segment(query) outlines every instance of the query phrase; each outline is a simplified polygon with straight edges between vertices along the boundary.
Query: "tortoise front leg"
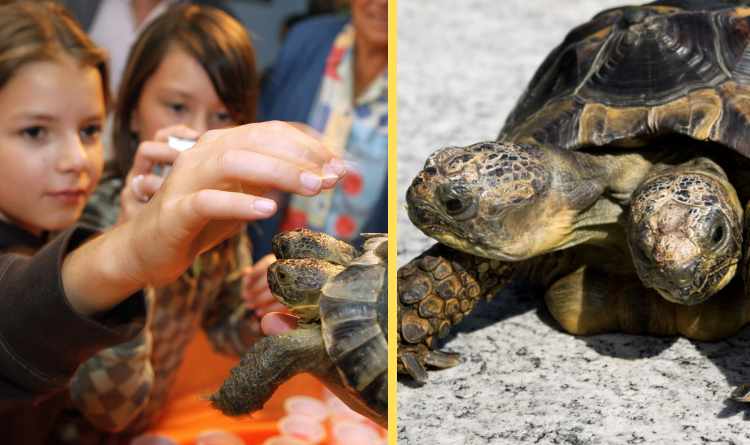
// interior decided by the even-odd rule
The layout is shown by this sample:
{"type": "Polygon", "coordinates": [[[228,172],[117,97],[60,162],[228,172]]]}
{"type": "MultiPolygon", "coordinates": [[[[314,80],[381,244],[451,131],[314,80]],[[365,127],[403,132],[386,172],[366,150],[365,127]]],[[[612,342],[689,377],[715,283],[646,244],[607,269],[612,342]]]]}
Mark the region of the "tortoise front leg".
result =
{"type": "Polygon", "coordinates": [[[243,357],[238,366],[232,368],[230,375],[217,393],[200,399],[204,401],[211,401],[213,406],[230,416],[250,414],[261,409],[278,387],[299,373],[310,372],[340,383],[340,378],[326,351],[319,326],[312,326],[305,329],[299,328],[293,331],[279,335],[272,335],[261,339],[253,345],[243,357]]]}
{"type": "Polygon", "coordinates": [[[451,327],[459,322],[474,308],[481,298],[489,299],[512,278],[514,264],[470,255],[440,244],[436,244],[400,269],[397,276],[398,300],[398,372],[409,374],[420,382],[427,379],[425,365],[442,368],[452,367],[459,363],[458,354],[435,351],[437,339],[447,336],[451,327]]]}

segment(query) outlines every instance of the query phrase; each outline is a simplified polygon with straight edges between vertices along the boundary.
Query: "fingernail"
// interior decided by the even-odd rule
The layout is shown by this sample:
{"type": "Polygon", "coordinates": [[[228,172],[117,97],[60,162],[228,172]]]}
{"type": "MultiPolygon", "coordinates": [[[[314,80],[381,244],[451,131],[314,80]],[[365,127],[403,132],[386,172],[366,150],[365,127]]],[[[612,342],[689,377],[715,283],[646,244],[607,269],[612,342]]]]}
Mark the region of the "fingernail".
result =
{"type": "Polygon", "coordinates": [[[322,170],[322,171],[324,178],[328,177],[333,176],[337,177],[338,175],[334,168],[332,166],[328,164],[324,164],[322,170]]]}
{"type": "Polygon", "coordinates": [[[329,164],[324,164],[322,169],[322,173],[323,177],[322,186],[326,188],[329,188],[335,184],[339,179],[337,174],[333,168],[329,164]]]}
{"type": "Polygon", "coordinates": [[[275,210],[276,206],[275,201],[267,199],[257,199],[254,204],[254,208],[260,213],[266,215],[271,215],[275,210]]]}
{"type": "Polygon", "coordinates": [[[317,176],[307,172],[302,172],[300,176],[300,180],[304,187],[314,192],[318,192],[322,186],[322,182],[321,178],[317,176]]]}
{"type": "Polygon", "coordinates": [[[343,163],[339,160],[335,158],[333,158],[330,162],[331,167],[334,169],[338,177],[342,176],[346,173],[346,169],[343,163]]]}

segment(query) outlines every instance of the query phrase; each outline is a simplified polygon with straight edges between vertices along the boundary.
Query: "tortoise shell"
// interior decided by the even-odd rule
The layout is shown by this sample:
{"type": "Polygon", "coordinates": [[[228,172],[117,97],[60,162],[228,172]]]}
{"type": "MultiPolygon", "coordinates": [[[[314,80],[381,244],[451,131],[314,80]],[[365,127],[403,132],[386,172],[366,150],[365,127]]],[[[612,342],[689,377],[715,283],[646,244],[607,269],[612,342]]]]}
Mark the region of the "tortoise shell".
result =
{"type": "Polygon", "coordinates": [[[387,301],[387,282],[388,234],[361,234],[365,239],[361,254],[353,260],[345,270],[329,279],[323,287],[319,303],[323,337],[326,349],[334,363],[347,389],[373,411],[375,417],[385,419],[387,415],[388,388],[387,301]]]}
{"type": "Polygon", "coordinates": [[[544,61],[507,120],[499,136],[500,141],[549,144],[572,150],[603,146],[639,147],[660,136],[681,135],[701,141],[717,142],[746,157],[750,156],[750,55],[745,50],[750,39],[750,7],[733,2],[721,2],[700,0],[678,1],[673,0],[607,10],[596,15],[591,21],[572,30],[561,44],[544,61]]]}

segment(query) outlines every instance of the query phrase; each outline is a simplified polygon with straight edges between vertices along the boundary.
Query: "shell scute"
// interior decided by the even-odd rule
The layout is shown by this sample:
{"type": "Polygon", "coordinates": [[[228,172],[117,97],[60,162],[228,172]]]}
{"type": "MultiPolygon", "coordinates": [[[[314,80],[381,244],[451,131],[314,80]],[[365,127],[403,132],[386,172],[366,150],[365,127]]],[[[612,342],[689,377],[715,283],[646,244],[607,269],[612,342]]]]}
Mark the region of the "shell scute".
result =
{"type": "Polygon", "coordinates": [[[335,365],[342,380],[356,398],[360,400],[384,423],[387,416],[387,371],[388,367],[387,320],[387,273],[388,241],[387,234],[362,234],[366,240],[362,254],[353,260],[348,267],[337,275],[330,278],[322,288],[319,302],[323,337],[327,353],[335,365]]]}

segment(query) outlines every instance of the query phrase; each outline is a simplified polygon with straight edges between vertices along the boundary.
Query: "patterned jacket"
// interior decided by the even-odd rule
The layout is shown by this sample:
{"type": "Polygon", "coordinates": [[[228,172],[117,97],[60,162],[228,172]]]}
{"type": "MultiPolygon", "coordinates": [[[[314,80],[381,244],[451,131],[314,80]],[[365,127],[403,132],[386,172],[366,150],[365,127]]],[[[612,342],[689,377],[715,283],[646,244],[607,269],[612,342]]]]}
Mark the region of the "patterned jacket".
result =
{"type": "MultiPolygon", "coordinates": [[[[62,257],[96,233],[88,228],[76,227],[64,231],[47,244],[47,236],[37,238],[13,225],[0,220],[0,419],[1,443],[43,444],[49,441],[54,421],[65,401],[65,390],[74,375],[86,378],[85,361],[98,351],[125,342],[139,342],[143,335],[147,311],[143,292],[138,292],[95,321],[83,316],[74,310],[67,300],[62,286],[61,271],[62,257]]],[[[149,390],[151,381],[147,375],[145,379],[139,378],[143,367],[136,367],[130,376],[134,380],[143,382],[149,390]]],[[[82,406],[84,415],[97,414],[86,411],[88,406],[82,406]]]]}
{"type": "MultiPolygon", "coordinates": [[[[261,334],[259,318],[244,305],[240,297],[242,269],[251,265],[250,247],[245,230],[199,256],[182,276],[167,286],[155,289],[150,329],[152,340],[150,360],[153,371],[153,384],[140,414],[125,425],[108,426],[91,418],[83,419],[72,410],[58,420],[59,435],[63,443],[122,443],[128,438],[149,428],[160,413],[172,388],[187,345],[200,328],[204,329],[215,350],[222,353],[239,357],[254,343],[261,334]],[[117,432],[116,434],[108,433],[104,429],[117,432]]],[[[120,195],[124,180],[106,172],[80,220],[86,223],[105,230],[115,223],[120,207],[120,195]]],[[[100,399],[108,394],[98,390],[111,388],[107,385],[88,384],[71,387],[71,397],[79,408],[85,408],[80,401],[100,399]]],[[[116,394],[113,398],[137,400],[134,394],[116,394]]],[[[126,350],[123,355],[135,356],[126,350]]],[[[89,369],[86,374],[93,375],[89,369]]]]}

